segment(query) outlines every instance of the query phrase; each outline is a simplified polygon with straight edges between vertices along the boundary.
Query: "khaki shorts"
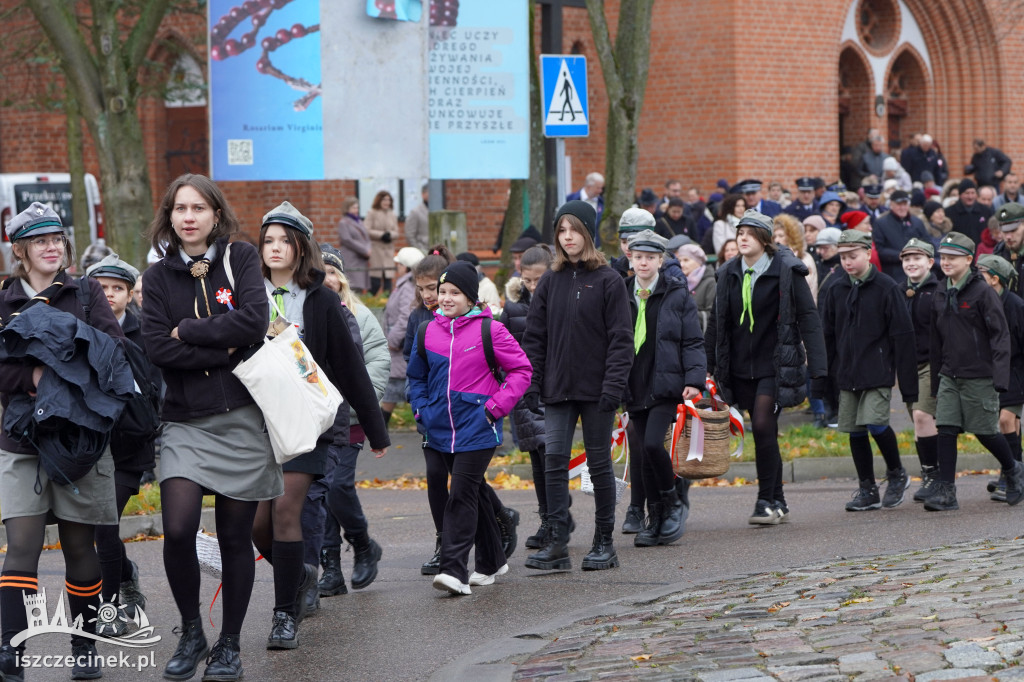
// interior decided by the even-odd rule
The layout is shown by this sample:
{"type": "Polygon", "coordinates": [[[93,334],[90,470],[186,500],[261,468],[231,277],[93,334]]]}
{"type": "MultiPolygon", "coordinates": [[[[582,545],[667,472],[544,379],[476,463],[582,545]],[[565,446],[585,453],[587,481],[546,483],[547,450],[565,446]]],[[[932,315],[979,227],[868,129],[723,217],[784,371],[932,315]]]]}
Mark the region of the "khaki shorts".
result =
{"type": "Polygon", "coordinates": [[[936,426],[957,426],[965,432],[983,435],[995,435],[999,433],[998,421],[999,415],[999,399],[992,380],[988,378],[963,378],[955,379],[944,375],[940,375],[937,397],[936,426]]]}
{"type": "Polygon", "coordinates": [[[877,425],[884,426],[890,423],[891,388],[875,388],[858,391],[840,390],[838,417],[838,431],[848,433],[857,433],[865,431],[867,425],[877,425]]]}
{"type": "Polygon", "coordinates": [[[922,363],[918,367],[919,400],[911,405],[911,409],[921,411],[934,417],[936,413],[936,398],[931,396],[931,375],[929,363],[922,363]]]}
{"type": "Polygon", "coordinates": [[[118,511],[116,507],[113,460],[108,448],[96,464],[86,475],[74,482],[78,495],[70,485],[58,485],[51,482],[43,468],[37,466],[39,459],[36,454],[21,454],[0,450],[0,502],[4,521],[13,518],[47,514],[50,523],[58,519],[92,525],[114,525],[118,523],[118,511]],[[38,495],[35,489],[37,474],[40,487],[38,495]]]}

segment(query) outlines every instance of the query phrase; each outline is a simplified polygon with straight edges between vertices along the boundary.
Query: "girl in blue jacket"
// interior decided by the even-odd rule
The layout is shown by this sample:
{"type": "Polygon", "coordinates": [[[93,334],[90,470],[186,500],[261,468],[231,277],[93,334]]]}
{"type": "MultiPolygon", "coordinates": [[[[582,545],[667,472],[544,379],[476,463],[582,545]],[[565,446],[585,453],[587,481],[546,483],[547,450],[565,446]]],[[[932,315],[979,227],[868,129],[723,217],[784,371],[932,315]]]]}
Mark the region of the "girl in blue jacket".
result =
{"type": "Polygon", "coordinates": [[[416,418],[425,429],[424,451],[430,456],[443,458],[451,474],[451,487],[443,518],[439,573],[433,579],[434,588],[457,595],[471,594],[470,585],[488,585],[508,570],[497,521],[486,495],[484,474],[497,446],[502,443],[502,423],[530,384],[531,366],[525,354],[504,326],[486,319],[492,316],[487,306],[477,306],[478,281],[475,266],[459,260],[448,267],[438,279],[439,310],[424,331],[425,358],[417,352],[411,354],[407,372],[410,402],[416,418]],[[506,375],[501,383],[493,376],[488,360],[482,328],[486,321],[489,325],[494,359],[506,375]],[[476,545],[476,571],[469,576],[467,566],[469,549],[476,545]]]}

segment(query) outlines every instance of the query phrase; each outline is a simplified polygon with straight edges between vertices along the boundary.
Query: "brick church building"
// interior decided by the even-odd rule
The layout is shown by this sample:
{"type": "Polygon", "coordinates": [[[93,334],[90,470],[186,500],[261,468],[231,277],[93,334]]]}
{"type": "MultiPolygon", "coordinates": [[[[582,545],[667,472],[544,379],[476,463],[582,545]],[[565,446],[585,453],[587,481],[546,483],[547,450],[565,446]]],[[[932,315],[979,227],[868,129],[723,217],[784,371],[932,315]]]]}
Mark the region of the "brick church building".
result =
{"type": "MultiPolygon", "coordinates": [[[[788,187],[800,175],[819,175],[830,181],[838,178],[840,148],[861,142],[869,128],[878,127],[897,145],[918,131],[930,133],[941,146],[955,178],[970,158],[972,138],[981,137],[1013,158],[1024,159],[1024,128],[1014,123],[1024,105],[1024,3],[1020,0],[783,0],[657,0],[654,4],[650,72],[642,114],[637,188],[660,188],[668,177],[700,187],[706,196],[718,178],[778,180],[788,187]]],[[[43,91],[55,78],[48,70],[27,65],[6,67],[1,82],[7,93],[0,105],[0,173],[67,171],[64,114],[19,100],[13,93],[43,91]]],[[[207,172],[207,106],[178,100],[171,95],[167,101],[150,97],[140,103],[155,202],[171,179],[183,171],[207,172]]],[[[247,230],[254,235],[267,208],[287,198],[313,218],[319,240],[334,242],[341,198],[354,192],[354,181],[231,183],[221,185],[247,230]]],[[[578,189],[588,171],[603,172],[607,101],[585,9],[573,1],[539,0],[547,4],[563,4],[563,49],[588,56],[590,75],[591,137],[566,142],[573,173],[570,189],[578,189]]],[[[485,253],[493,243],[505,209],[507,181],[446,181],[445,207],[467,212],[471,248],[485,253]]],[[[177,14],[166,19],[159,38],[181,49],[154,48],[151,58],[173,67],[176,76],[203,79],[207,61],[203,18],[177,14]]],[[[86,161],[90,172],[99,172],[86,135],[86,161]]],[[[609,24],[615,27],[618,7],[609,1],[609,24]]],[[[10,21],[3,32],[24,30],[10,21]]]]}

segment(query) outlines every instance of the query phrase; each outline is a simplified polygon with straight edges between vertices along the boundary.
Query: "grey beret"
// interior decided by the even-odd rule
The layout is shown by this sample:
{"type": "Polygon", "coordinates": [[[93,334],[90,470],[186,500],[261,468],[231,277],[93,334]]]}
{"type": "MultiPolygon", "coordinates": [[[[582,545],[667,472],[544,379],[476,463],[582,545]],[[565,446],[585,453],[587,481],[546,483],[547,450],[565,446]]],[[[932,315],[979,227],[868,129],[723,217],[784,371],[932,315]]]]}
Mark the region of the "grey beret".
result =
{"type": "Polygon", "coordinates": [[[291,205],[288,201],[284,201],[265,215],[262,221],[262,227],[274,223],[281,224],[298,230],[304,234],[307,238],[312,238],[313,232],[313,226],[312,222],[291,205]]]}
{"type": "Polygon", "coordinates": [[[120,279],[128,282],[129,288],[133,288],[138,279],[140,273],[135,267],[119,258],[118,254],[111,253],[98,262],[89,267],[85,274],[90,277],[110,277],[120,279]]]}
{"type": "Polygon", "coordinates": [[[64,227],[59,216],[50,207],[38,202],[33,202],[30,206],[10,220],[6,227],[6,233],[11,242],[26,237],[59,232],[64,233],[64,227]]]}

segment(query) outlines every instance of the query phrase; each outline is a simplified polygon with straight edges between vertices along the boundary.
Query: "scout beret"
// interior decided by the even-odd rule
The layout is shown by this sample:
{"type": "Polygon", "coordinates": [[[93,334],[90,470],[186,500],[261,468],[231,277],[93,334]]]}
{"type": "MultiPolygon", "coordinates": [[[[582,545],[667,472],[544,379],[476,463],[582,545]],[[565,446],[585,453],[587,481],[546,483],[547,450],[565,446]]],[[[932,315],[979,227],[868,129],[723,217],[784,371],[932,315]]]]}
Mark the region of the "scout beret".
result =
{"type": "Polygon", "coordinates": [[[1016,202],[1009,202],[1002,205],[997,212],[997,219],[1000,225],[1001,230],[1005,232],[1015,230],[1024,219],[1024,206],[1016,202]]]}
{"type": "Polygon", "coordinates": [[[1016,272],[1013,265],[1007,260],[999,256],[992,254],[985,254],[978,257],[977,264],[980,270],[986,271],[999,278],[1000,282],[1004,285],[1016,276],[1016,272]]]}
{"type": "Polygon", "coordinates": [[[644,230],[630,235],[628,243],[628,247],[631,252],[636,251],[658,253],[665,253],[667,246],[668,240],[649,229],[644,230]]]}
{"type": "Polygon", "coordinates": [[[872,246],[871,234],[857,230],[849,229],[843,231],[838,241],[838,250],[840,253],[852,251],[858,248],[862,248],[870,250],[872,246]]]}
{"type": "Polygon", "coordinates": [[[289,201],[285,201],[263,216],[262,227],[266,226],[273,223],[280,224],[296,229],[303,233],[308,238],[312,238],[313,232],[313,226],[312,222],[291,205],[289,201]]]}
{"type": "Polygon", "coordinates": [[[901,257],[906,254],[915,253],[920,253],[930,258],[934,258],[934,247],[931,243],[921,239],[915,238],[911,238],[899,253],[901,257]]]}
{"type": "Polygon", "coordinates": [[[9,221],[6,227],[6,233],[11,242],[26,237],[60,232],[64,233],[64,228],[60,218],[50,207],[38,202],[33,203],[9,221]]]}
{"type": "Polygon", "coordinates": [[[975,252],[975,243],[970,238],[963,234],[958,232],[949,232],[941,241],[939,247],[939,254],[959,256],[969,256],[973,257],[975,252]]]}
{"type": "Polygon", "coordinates": [[[625,210],[620,217],[618,231],[620,236],[631,233],[641,232],[647,228],[654,227],[656,223],[653,214],[644,209],[636,207],[632,207],[625,210]]]}
{"type": "Polygon", "coordinates": [[[135,267],[119,258],[118,254],[111,253],[98,262],[89,267],[85,274],[90,277],[110,277],[123,280],[129,284],[129,288],[133,288],[137,281],[140,273],[135,267]]]}
{"type": "Polygon", "coordinates": [[[770,237],[773,233],[773,223],[772,219],[754,209],[747,209],[737,225],[737,229],[744,226],[750,226],[766,231],[770,237]]]}

